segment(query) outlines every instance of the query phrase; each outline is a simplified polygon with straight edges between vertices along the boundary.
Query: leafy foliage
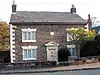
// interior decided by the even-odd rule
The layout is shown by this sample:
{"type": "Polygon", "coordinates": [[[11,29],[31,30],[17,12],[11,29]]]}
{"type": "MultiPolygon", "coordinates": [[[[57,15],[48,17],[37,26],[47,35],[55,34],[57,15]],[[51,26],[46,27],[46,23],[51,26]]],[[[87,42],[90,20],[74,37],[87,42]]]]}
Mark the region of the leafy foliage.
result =
{"type": "Polygon", "coordinates": [[[99,41],[100,43],[100,34],[97,34],[94,38],[94,40],[99,41]]]}
{"type": "Polygon", "coordinates": [[[4,50],[8,48],[9,44],[9,33],[10,35],[9,30],[9,25],[5,22],[0,22],[0,50],[4,50]]]}
{"type": "Polygon", "coordinates": [[[84,37],[83,42],[82,40],[81,46],[83,43],[83,47],[82,45],[80,52],[81,57],[91,56],[95,56],[100,55],[100,34],[95,34],[95,32],[93,31],[89,31],[88,33],[89,37],[84,37]]]}
{"type": "Polygon", "coordinates": [[[92,56],[100,55],[100,50],[97,50],[97,42],[95,41],[87,41],[80,50],[80,55],[81,57],[92,56]]]}
{"type": "Polygon", "coordinates": [[[98,54],[97,53],[95,50],[95,49],[94,45],[95,47],[94,42],[88,42],[90,41],[94,41],[94,39],[95,35],[96,35],[94,30],[85,31],[85,29],[84,28],[80,28],[78,29],[70,29],[69,32],[72,36],[71,42],[72,40],[73,42],[76,46],[77,49],[80,49],[81,48],[80,52],[81,56],[90,56],[98,54]],[[80,48],[77,46],[80,45],[80,48]],[[90,46],[90,45],[92,45],[91,49],[90,46]]]}
{"type": "Polygon", "coordinates": [[[71,36],[72,40],[71,38],[72,41],[76,41],[80,39],[80,38],[86,34],[83,35],[84,31],[85,32],[83,28],[79,28],[81,29],[71,29],[67,32],[69,32],[69,34],[71,34],[72,38],[71,36]]]}
{"type": "Polygon", "coordinates": [[[72,38],[71,40],[73,41],[77,41],[82,40],[80,41],[85,40],[94,40],[95,35],[95,31],[92,31],[88,30],[90,31],[85,31],[85,29],[84,28],[80,28],[78,29],[70,29],[68,32],[72,35],[71,39],[72,38]]]}
{"type": "Polygon", "coordinates": [[[90,31],[86,32],[86,36],[83,37],[79,40],[84,41],[93,41],[95,36],[96,35],[94,30],[92,31],[88,30],[90,31]]]}

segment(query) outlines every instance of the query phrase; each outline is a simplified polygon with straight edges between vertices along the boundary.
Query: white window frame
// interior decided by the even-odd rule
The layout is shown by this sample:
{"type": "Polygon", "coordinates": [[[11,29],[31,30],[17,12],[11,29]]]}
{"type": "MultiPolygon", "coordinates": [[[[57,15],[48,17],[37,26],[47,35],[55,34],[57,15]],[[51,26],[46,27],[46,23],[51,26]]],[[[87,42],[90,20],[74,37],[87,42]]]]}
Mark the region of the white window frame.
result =
{"type": "Polygon", "coordinates": [[[70,52],[71,56],[76,56],[76,51],[75,46],[73,49],[72,47],[70,51],[71,53],[70,52]]]}
{"type": "Polygon", "coordinates": [[[67,40],[68,42],[73,40],[72,35],[72,34],[67,31],[72,30],[78,30],[80,28],[66,28],[67,34],[67,40]]]}
{"type": "Polygon", "coordinates": [[[68,48],[70,52],[70,56],[76,57],[76,50],[75,45],[71,44],[73,45],[67,45],[68,48]],[[73,51],[73,49],[74,49],[74,50],[73,51]]]}
{"type": "Polygon", "coordinates": [[[67,34],[67,41],[72,41],[72,36],[68,31],[67,34]]]}
{"type": "Polygon", "coordinates": [[[27,28],[29,29],[21,29],[22,31],[22,42],[36,42],[36,33],[37,29],[33,29],[27,28]],[[35,32],[35,40],[27,40],[29,39],[25,40],[23,38],[23,32],[35,32]]]}
{"type": "Polygon", "coordinates": [[[38,46],[22,46],[23,52],[23,60],[36,60],[38,58],[34,57],[36,58],[24,58],[24,49],[27,49],[25,50],[30,49],[35,49],[35,54],[37,57],[37,50],[36,50],[38,46]]]}

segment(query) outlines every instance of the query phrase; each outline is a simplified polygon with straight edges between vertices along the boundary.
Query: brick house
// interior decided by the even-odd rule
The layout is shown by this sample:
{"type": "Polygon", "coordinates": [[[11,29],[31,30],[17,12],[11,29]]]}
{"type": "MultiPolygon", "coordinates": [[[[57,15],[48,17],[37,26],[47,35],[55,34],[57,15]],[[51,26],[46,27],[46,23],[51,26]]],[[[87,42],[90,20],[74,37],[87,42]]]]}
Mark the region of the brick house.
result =
{"type": "MultiPolygon", "coordinates": [[[[71,7],[70,12],[51,12],[39,11],[41,12],[35,11],[16,11],[16,4],[13,4],[12,7],[12,12],[10,22],[10,49],[11,63],[18,63],[37,62],[41,62],[54,61],[58,63],[58,52],[60,48],[67,46],[67,33],[66,29],[71,28],[77,28],[84,27],[86,25],[86,21],[77,14],[76,13],[76,8],[73,6],[71,7]]],[[[71,44],[70,47],[72,48],[71,44]]]]}

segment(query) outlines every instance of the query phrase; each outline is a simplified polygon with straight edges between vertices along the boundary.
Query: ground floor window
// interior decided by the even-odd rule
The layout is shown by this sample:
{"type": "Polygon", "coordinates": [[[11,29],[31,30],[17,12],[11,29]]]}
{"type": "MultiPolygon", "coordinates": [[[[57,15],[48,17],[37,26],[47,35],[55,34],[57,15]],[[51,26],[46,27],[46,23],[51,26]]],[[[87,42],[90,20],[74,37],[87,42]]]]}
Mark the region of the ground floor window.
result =
{"type": "Polygon", "coordinates": [[[74,48],[70,48],[70,55],[72,56],[76,56],[76,49],[74,48]]]}
{"type": "Polygon", "coordinates": [[[27,46],[25,47],[26,46],[22,47],[23,49],[23,60],[36,60],[36,48],[38,47],[34,46],[27,46]]]}
{"type": "Polygon", "coordinates": [[[70,56],[76,56],[76,49],[75,45],[69,45],[67,46],[70,52],[70,56]]]}

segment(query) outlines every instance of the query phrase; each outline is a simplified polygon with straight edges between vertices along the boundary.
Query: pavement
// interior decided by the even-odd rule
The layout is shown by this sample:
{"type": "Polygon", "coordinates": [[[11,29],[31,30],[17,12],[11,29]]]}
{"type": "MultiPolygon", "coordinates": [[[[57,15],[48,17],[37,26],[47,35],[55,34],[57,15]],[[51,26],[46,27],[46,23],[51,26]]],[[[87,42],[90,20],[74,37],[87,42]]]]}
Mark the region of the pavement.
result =
{"type": "Polygon", "coordinates": [[[26,69],[19,69],[5,70],[0,70],[0,74],[13,74],[26,73],[40,73],[53,72],[57,72],[61,71],[59,72],[64,71],[72,71],[85,70],[89,70],[100,69],[100,62],[98,63],[85,64],[79,65],[75,65],[65,66],[61,66],[49,68],[40,68],[36,69],[32,68],[26,69]]]}

